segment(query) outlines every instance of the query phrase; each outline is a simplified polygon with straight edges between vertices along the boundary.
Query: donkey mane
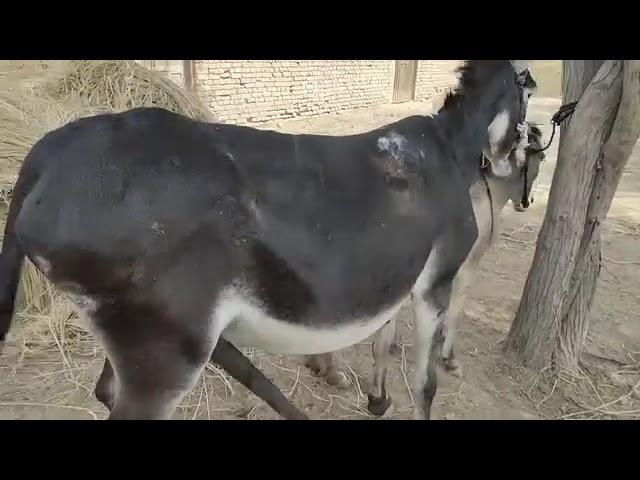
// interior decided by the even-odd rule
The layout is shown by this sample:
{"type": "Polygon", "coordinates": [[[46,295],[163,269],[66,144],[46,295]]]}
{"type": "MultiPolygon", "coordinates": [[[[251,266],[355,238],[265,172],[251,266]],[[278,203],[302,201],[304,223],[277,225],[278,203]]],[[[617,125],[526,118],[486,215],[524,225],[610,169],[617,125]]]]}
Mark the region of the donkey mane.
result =
{"type": "Polygon", "coordinates": [[[454,90],[447,93],[442,107],[438,113],[457,107],[467,97],[476,93],[479,88],[494,80],[499,71],[510,65],[509,60],[467,60],[455,70],[459,77],[457,86],[454,90]]]}
{"type": "Polygon", "coordinates": [[[537,137],[541,137],[542,136],[542,132],[540,128],[536,125],[531,123],[529,125],[532,134],[537,137]]]}
{"type": "MultiPolygon", "coordinates": [[[[543,135],[541,129],[537,125],[532,123],[528,123],[529,127],[528,140],[529,144],[526,150],[530,153],[534,153],[540,150],[543,146],[543,135]]],[[[544,153],[543,156],[544,159],[544,153]]]]}

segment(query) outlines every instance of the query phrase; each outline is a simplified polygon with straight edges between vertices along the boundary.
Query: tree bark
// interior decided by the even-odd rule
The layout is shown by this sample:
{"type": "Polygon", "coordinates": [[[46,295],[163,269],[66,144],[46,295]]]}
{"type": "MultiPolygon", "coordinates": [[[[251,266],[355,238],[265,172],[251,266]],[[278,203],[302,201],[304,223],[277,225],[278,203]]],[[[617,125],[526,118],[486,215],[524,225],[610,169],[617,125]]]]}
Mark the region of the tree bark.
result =
{"type": "MultiPolygon", "coordinates": [[[[552,361],[566,369],[573,371],[577,370],[577,362],[580,356],[588,331],[588,316],[592,305],[597,279],[600,269],[600,253],[599,236],[592,230],[590,235],[588,230],[584,231],[577,257],[584,260],[574,269],[571,278],[571,292],[565,305],[556,346],[556,350],[552,355],[552,361]],[[599,243],[587,248],[590,237],[599,243]]],[[[604,62],[603,60],[589,60],[585,61],[563,61],[563,103],[567,104],[579,100],[604,62]]],[[[561,128],[560,143],[566,138],[566,130],[571,122],[570,116],[561,128]]]]}
{"type": "Polygon", "coordinates": [[[588,331],[588,320],[600,267],[600,227],[608,212],[624,168],[640,133],[640,61],[609,61],[565,61],[563,80],[564,104],[580,99],[573,117],[562,127],[558,159],[550,192],[547,210],[540,232],[534,257],[520,304],[504,346],[505,351],[531,367],[542,368],[550,364],[556,367],[575,370],[588,331]]]}
{"type": "Polygon", "coordinates": [[[595,178],[588,209],[585,229],[578,257],[579,261],[572,277],[572,291],[576,300],[570,304],[565,316],[565,322],[568,327],[567,337],[571,335],[570,327],[581,332],[580,341],[559,343],[558,347],[559,363],[566,368],[576,367],[579,360],[587,333],[588,318],[600,269],[601,253],[601,226],[609,210],[626,165],[640,134],[640,61],[625,61],[621,101],[611,133],[604,146],[601,160],[596,166],[595,178]]]}

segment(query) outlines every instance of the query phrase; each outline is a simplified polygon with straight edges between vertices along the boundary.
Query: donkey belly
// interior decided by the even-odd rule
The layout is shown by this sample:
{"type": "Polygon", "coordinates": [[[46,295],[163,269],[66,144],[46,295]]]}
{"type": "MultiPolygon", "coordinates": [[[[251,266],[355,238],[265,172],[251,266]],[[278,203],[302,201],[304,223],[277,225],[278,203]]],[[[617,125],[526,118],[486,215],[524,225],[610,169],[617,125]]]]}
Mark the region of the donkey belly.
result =
{"type": "Polygon", "coordinates": [[[223,337],[238,347],[253,347],[272,354],[305,355],[326,353],[349,347],[365,339],[377,331],[396,314],[402,305],[403,300],[369,318],[358,318],[335,326],[319,328],[300,324],[296,324],[271,317],[250,302],[239,297],[226,299],[218,305],[214,317],[221,317],[220,313],[229,320],[222,333],[223,337]]]}

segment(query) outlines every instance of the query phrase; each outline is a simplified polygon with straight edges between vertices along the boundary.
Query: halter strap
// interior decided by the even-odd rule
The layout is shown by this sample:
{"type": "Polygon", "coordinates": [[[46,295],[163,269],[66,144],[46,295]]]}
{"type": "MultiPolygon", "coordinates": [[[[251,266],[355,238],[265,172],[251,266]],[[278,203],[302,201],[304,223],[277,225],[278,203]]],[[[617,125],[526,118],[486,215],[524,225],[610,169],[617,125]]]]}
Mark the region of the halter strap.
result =
{"type": "Polygon", "coordinates": [[[518,120],[516,124],[516,131],[518,126],[518,125],[524,123],[526,115],[525,107],[524,90],[524,85],[520,81],[520,75],[525,74],[525,78],[531,75],[530,74],[528,69],[519,74],[515,73],[515,79],[517,87],[518,87],[520,104],[519,107],[518,120]]]}
{"type": "Polygon", "coordinates": [[[484,182],[486,188],[489,201],[490,211],[491,222],[490,233],[490,240],[493,236],[494,230],[494,214],[492,194],[488,182],[486,170],[483,170],[482,174],[482,178],[484,182]]]}

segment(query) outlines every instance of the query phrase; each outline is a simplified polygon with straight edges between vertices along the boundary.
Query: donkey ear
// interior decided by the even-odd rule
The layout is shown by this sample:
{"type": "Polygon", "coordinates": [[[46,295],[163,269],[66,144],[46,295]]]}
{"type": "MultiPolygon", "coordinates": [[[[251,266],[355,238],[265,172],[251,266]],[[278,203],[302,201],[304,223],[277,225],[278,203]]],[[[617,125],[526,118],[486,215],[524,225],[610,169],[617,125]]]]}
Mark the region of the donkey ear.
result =
{"type": "Polygon", "coordinates": [[[514,69],[517,74],[520,74],[527,70],[529,65],[529,61],[527,60],[510,60],[511,63],[514,69]]]}

